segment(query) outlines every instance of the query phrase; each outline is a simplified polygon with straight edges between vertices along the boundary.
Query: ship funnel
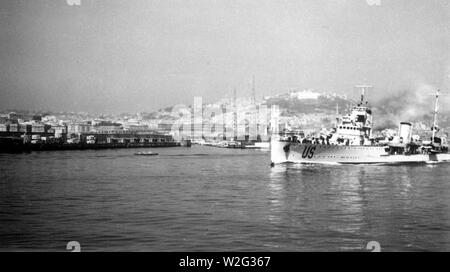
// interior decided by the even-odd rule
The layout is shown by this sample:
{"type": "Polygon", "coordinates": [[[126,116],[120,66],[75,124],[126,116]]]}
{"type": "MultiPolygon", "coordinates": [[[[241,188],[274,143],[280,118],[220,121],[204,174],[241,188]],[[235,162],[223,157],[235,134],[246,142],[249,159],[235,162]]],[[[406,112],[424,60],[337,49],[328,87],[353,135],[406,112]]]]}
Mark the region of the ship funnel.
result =
{"type": "Polygon", "coordinates": [[[400,123],[399,132],[399,136],[402,140],[403,138],[403,143],[410,143],[412,134],[412,124],[408,122],[402,122],[400,123]]]}

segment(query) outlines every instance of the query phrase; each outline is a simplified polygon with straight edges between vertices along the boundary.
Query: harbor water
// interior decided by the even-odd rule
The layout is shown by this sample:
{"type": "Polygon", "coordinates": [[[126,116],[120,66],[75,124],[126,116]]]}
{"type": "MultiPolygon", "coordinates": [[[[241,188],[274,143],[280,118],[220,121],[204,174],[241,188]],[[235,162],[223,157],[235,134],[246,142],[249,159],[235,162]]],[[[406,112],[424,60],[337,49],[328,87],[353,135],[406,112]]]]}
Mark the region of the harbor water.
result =
{"type": "Polygon", "coordinates": [[[130,149],[32,152],[27,154],[0,154],[0,251],[66,251],[67,241],[78,241],[83,251],[365,251],[368,241],[377,241],[383,251],[450,251],[450,164],[382,165],[301,165],[289,164],[270,167],[269,152],[194,146],[192,148],[130,149]],[[139,151],[156,151],[159,156],[134,156],[139,151]]]}

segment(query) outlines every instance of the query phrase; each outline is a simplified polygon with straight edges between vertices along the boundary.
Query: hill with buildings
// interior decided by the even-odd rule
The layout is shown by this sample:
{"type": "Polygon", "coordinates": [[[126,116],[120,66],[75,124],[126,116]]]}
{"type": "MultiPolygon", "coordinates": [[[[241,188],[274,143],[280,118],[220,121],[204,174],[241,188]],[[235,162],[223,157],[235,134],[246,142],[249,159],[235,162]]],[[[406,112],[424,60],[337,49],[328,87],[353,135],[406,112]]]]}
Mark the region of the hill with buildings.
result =
{"type": "MultiPolygon", "coordinates": [[[[226,131],[234,131],[234,113],[236,112],[238,122],[242,122],[248,115],[265,107],[269,109],[273,106],[278,106],[280,113],[280,129],[304,130],[306,134],[313,134],[325,128],[333,127],[338,114],[346,114],[356,102],[344,96],[331,93],[309,89],[298,91],[291,91],[272,96],[267,96],[257,100],[246,97],[230,98],[225,98],[213,103],[206,103],[202,105],[203,115],[203,126],[216,124],[218,120],[225,121],[223,125],[226,131]]],[[[87,113],[61,112],[6,111],[0,112],[0,133],[15,132],[38,131],[48,136],[66,133],[68,138],[81,133],[116,133],[121,131],[130,132],[140,131],[157,132],[163,134],[173,133],[174,122],[180,122],[180,117],[184,118],[181,122],[190,125],[193,120],[192,116],[184,116],[175,106],[169,106],[153,112],[129,113],[114,115],[99,115],[87,113]]],[[[374,131],[396,130],[400,121],[408,121],[414,123],[415,130],[425,133],[430,131],[430,126],[432,122],[432,99],[423,99],[417,95],[409,93],[372,102],[371,106],[374,114],[374,131]]],[[[439,115],[439,125],[443,131],[448,131],[450,127],[450,119],[448,114],[444,113],[439,115]]],[[[193,112],[193,105],[185,107],[185,112],[193,112]]],[[[224,137],[218,132],[212,136],[218,138],[224,137]]],[[[269,112],[266,119],[271,120],[269,112]]]]}

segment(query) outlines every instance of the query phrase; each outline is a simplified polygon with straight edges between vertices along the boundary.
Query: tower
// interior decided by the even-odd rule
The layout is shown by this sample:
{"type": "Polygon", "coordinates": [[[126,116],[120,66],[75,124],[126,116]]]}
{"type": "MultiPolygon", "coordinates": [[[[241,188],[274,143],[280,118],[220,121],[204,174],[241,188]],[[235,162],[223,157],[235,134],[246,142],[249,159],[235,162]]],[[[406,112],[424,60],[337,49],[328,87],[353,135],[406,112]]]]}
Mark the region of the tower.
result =
{"type": "Polygon", "coordinates": [[[251,92],[252,98],[252,103],[255,104],[256,102],[256,92],[255,81],[255,77],[253,74],[252,81],[252,94],[251,92]]]}

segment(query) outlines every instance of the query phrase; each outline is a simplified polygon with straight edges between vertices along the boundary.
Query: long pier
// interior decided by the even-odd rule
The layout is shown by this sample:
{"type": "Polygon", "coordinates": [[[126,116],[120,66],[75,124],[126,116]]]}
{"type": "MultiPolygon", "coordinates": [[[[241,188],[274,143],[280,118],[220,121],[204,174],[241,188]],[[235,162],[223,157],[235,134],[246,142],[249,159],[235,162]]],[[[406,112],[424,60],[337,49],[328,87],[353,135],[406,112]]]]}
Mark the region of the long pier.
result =
{"type": "Polygon", "coordinates": [[[178,147],[182,146],[186,147],[190,147],[190,141],[174,142],[156,142],[134,143],[94,143],[90,144],[86,143],[41,143],[37,144],[25,143],[12,138],[8,139],[3,138],[0,142],[0,153],[15,153],[37,151],[47,151],[70,150],[95,150],[106,149],[129,148],[151,148],[174,147],[178,147]]]}

